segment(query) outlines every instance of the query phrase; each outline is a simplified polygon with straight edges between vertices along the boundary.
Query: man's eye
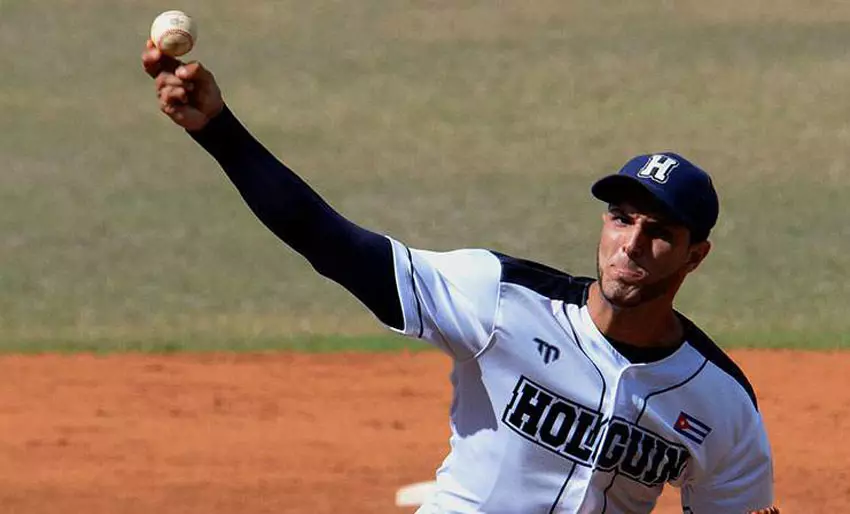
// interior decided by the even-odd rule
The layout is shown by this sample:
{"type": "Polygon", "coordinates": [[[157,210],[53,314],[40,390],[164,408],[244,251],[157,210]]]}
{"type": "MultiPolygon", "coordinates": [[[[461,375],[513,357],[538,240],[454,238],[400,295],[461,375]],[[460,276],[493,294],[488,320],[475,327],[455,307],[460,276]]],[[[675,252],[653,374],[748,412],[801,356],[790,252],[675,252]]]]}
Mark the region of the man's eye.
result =
{"type": "Polygon", "coordinates": [[[622,225],[628,224],[630,220],[626,216],[622,215],[613,215],[613,220],[614,218],[615,223],[622,225]]]}

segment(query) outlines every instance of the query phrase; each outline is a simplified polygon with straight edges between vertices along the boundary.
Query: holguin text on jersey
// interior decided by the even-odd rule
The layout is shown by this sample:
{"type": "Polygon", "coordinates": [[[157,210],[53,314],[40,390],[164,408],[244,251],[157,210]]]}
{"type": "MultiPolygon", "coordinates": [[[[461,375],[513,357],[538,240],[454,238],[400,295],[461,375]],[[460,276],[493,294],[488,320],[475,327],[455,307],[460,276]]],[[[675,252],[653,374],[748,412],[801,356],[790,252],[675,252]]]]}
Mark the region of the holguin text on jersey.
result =
{"type": "Polygon", "coordinates": [[[654,433],[620,418],[603,419],[601,413],[575,402],[559,396],[522,375],[517,383],[510,403],[505,410],[501,421],[521,436],[573,462],[604,471],[616,471],[629,478],[647,486],[662,484],[679,477],[689,457],[686,447],[669,441],[654,433]]]}

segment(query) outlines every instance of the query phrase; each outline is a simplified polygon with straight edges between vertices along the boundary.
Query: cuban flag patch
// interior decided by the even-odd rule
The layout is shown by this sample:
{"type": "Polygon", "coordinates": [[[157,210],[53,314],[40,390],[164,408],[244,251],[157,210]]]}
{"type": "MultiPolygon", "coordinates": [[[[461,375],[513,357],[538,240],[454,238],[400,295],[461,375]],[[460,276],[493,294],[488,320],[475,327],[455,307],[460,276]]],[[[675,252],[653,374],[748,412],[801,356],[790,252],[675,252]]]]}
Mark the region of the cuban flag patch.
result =
{"type": "Polygon", "coordinates": [[[702,444],[705,439],[712,430],[709,426],[685,412],[680,412],[677,420],[674,425],[674,430],[678,433],[684,436],[698,444],[702,444]]]}

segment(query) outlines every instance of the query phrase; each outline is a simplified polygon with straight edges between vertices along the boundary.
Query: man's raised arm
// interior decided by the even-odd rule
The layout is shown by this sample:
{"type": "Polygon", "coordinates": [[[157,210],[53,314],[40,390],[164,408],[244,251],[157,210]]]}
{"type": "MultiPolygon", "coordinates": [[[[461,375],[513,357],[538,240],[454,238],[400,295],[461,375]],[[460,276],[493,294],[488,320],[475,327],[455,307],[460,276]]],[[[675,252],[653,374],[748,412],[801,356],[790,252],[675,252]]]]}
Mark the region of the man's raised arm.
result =
{"type": "Polygon", "coordinates": [[[259,143],[235,117],[225,104],[213,75],[199,63],[183,63],[160,53],[149,40],[142,55],[143,68],[155,81],[161,111],[184,129],[217,160],[253,212],[274,234],[307,259],[318,272],[342,285],[359,299],[384,323],[399,330],[403,329],[404,322],[396,285],[391,242],[388,238],[362,228],[346,219],[333,209],[300,178],[259,143]]]}

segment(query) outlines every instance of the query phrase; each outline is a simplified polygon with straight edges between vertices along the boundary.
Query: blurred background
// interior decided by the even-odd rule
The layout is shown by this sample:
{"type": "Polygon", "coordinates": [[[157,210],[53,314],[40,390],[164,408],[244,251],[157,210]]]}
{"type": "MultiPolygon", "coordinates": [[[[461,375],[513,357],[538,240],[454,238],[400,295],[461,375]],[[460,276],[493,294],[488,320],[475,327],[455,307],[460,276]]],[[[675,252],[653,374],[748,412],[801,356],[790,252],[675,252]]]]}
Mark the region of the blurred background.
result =
{"type": "Polygon", "coordinates": [[[199,24],[198,45],[190,55],[213,70],[232,109],[260,140],[351,220],[423,249],[486,247],[580,274],[592,274],[602,206],[588,194],[593,179],[616,170],[634,154],[668,150],[680,152],[712,173],[721,196],[721,215],[711,256],[686,285],[677,306],[725,345],[839,348],[850,344],[847,198],[850,191],[850,2],[823,0],[751,0],[614,2],[594,0],[508,2],[444,1],[206,1],[0,0],[0,334],[0,344],[8,350],[274,348],[344,336],[400,345],[356,301],[317,274],[256,221],[212,159],[159,112],[152,82],[141,70],[139,58],[153,18],[164,9],[185,9],[199,24]]]}

